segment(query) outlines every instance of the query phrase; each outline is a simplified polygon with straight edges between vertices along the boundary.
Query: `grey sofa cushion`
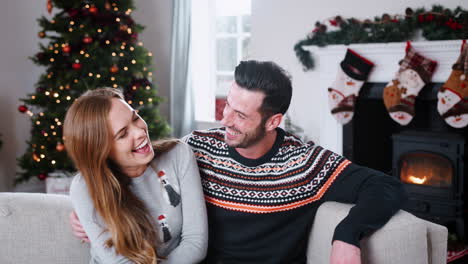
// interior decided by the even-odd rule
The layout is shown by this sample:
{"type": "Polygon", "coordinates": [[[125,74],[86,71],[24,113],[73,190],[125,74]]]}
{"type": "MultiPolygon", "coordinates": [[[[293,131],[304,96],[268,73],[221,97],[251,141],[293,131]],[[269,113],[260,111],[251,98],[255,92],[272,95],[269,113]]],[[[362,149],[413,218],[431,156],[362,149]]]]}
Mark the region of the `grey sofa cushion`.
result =
{"type": "Polygon", "coordinates": [[[17,263],[25,264],[32,263],[53,263],[68,264],[89,263],[90,258],[89,251],[89,244],[81,242],[73,236],[69,222],[68,216],[72,209],[68,196],[34,193],[0,193],[0,263],[4,264],[17,263]]]}

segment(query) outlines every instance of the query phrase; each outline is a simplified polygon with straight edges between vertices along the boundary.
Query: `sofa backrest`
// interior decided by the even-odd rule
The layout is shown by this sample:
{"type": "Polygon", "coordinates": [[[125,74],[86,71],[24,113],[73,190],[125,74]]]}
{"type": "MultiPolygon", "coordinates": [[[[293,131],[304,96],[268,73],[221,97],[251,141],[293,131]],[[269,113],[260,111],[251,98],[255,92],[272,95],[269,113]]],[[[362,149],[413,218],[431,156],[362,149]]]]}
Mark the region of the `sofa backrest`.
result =
{"type": "Polygon", "coordinates": [[[72,206],[68,196],[36,193],[0,193],[0,263],[4,264],[17,263],[27,264],[38,263],[82,264],[90,262],[89,244],[80,242],[72,233],[69,221],[69,215],[72,210],[72,206]]]}

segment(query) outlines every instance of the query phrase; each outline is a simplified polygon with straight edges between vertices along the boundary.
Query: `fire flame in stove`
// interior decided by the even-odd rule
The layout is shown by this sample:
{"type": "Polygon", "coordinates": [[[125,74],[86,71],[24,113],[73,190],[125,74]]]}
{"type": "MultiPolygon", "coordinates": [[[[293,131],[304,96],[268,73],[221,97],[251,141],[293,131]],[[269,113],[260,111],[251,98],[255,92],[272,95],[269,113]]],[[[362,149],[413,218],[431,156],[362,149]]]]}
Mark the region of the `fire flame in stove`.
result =
{"type": "Polygon", "coordinates": [[[413,183],[418,184],[424,184],[426,182],[427,178],[425,175],[423,178],[419,178],[415,176],[411,175],[409,175],[408,180],[413,183]]]}

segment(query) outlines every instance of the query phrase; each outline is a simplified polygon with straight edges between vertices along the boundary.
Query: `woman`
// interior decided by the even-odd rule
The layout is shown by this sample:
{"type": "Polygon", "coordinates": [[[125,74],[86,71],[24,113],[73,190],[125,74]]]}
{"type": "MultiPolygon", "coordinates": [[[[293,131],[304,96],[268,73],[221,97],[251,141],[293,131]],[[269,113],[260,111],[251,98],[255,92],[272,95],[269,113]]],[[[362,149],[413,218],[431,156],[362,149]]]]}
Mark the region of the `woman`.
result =
{"type": "Polygon", "coordinates": [[[159,142],[151,146],[146,123],[125,101],[121,92],[111,88],[102,88],[87,92],[75,101],[67,112],[64,124],[64,138],[67,151],[79,171],[71,185],[70,196],[77,215],[91,243],[92,263],[197,263],[205,257],[207,245],[207,229],[206,210],[202,192],[198,168],[191,149],[185,144],[175,140],[159,142]]]}

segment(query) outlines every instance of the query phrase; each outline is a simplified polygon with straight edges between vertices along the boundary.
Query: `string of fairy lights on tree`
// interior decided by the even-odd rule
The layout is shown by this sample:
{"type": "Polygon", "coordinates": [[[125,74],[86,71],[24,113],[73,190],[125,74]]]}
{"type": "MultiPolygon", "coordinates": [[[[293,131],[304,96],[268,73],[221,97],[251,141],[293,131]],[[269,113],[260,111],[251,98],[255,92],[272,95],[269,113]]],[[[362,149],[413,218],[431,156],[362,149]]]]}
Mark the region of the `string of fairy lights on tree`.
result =
{"type": "Polygon", "coordinates": [[[38,34],[39,38],[50,40],[47,45],[40,43],[40,51],[31,59],[35,64],[46,67],[46,72],[40,76],[34,93],[20,101],[25,102],[17,108],[19,112],[27,114],[32,120],[31,136],[26,153],[17,160],[23,171],[18,174],[17,183],[27,180],[35,175],[41,180],[46,178],[49,172],[56,170],[62,170],[71,172],[75,170],[71,161],[66,155],[62,137],[62,124],[66,111],[73,101],[87,90],[103,87],[110,87],[122,89],[129,104],[136,109],[143,118],[148,121],[148,129],[153,138],[168,136],[169,127],[159,113],[157,106],[162,100],[157,94],[152,83],[152,72],[151,66],[152,54],[145,49],[142,42],[138,40],[138,33],[144,30],[142,26],[134,22],[130,15],[134,9],[132,1],[111,1],[105,0],[85,1],[47,0],[47,9],[50,15],[55,5],[59,10],[50,20],[43,16],[38,21],[42,29],[38,34]]]}
{"type": "Polygon", "coordinates": [[[324,46],[334,44],[341,44],[348,45],[354,43],[377,43],[400,42],[410,40],[415,37],[419,30],[426,40],[443,40],[464,39],[468,38],[468,12],[460,7],[453,9],[449,9],[439,5],[434,5],[431,10],[427,11],[423,8],[419,8],[415,10],[407,7],[404,14],[391,15],[385,14],[374,18],[374,20],[369,19],[361,20],[354,18],[344,18],[339,15],[325,20],[321,22],[316,22],[314,29],[308,34],[306,38],[296,43],[294,47],[295,54],[303,66],[304,70],[309,70],[314,68],[314,60],[311,53],[303,48],[306,46],[324,46]]]}

